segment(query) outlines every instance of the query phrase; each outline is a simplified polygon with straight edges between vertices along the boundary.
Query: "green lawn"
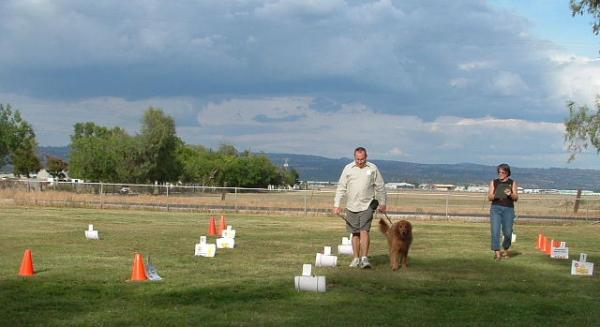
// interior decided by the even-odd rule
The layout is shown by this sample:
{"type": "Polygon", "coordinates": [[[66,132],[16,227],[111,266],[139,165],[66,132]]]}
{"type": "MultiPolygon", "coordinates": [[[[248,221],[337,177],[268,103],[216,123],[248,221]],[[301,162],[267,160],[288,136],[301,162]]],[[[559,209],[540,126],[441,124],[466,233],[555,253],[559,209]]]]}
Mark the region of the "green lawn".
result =
{"type": "Polygon", "coordinates": [[[227,215],[228,221],[237,230],[236,249],[219,249],[215,258],[193,257],[194,245],[208,231],[208,214],[74,209],[50,209],[0,208],[0,326],[232,326],[592,326],[600,324],[600,284],[597,277],[570,277],[570,260],[554,261],[534,249],[539,231],[569,243],[572,257],[578,257],[579,252],[588,252],[588,261],[600,261],[600,226],[587,224],[549,225],[520,224],[515,227],[518,239],[514,247],[517,255],[507,261],[495,262],[489,249],[489,224],[478,223],[413,221],[415,239],[410,253],[411,265],[408,271],[393,272],[389,269],[385,239],[377,230],[372,235],[371,260],[375,269],[360,270],[347,267],[351,257],[341,255],[338,268],[313,268],[315,274],[327,276],[327,293],[301,293],[294,291],[293,278],[301,273],[303,263],[314,263],[315,253],[325,245],[336,246],[346,234],[342,220],[334,217],[298,217],[227,215]],[[134,250],[150,256],[164,280],[160,282],[128,283],[134,250]],[[17,276],[23,251],[31,248],[37,275],[28,279],[17,276]],[[102,241],[91,241],[84,239],[83,232],[91,222],[100,230],[102,241]]]}

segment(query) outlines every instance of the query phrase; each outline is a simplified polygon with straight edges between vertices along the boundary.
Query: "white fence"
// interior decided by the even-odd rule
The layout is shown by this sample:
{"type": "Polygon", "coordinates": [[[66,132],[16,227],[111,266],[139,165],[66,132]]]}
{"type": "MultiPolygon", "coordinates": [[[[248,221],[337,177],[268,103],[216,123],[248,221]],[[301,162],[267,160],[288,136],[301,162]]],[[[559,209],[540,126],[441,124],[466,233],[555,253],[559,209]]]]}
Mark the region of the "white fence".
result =
{"type": "MultiPolygon", "coordinates": [[[[286,213],[303,215],[314,214],[329,214],[333,205],[334,189],[326,188],[306,190],[268,189],[229,187],[137,184],[45,182],[33,181],[6,181],[0,181],[0,198],[3,202],[23,205],[110,208],[138,208],[163,210],[218,211],[276,213],[286,213]]],[[[484,193],[452,192],[436,192],[417,190],[407,191],[388,191],[387,204],[390,215],[406,215],[448,219],[461,217],[485,219],[489,216],[489,204],[484,193]]],[[[573,196],[546,194],[521,194],[516,210],[519,218],[553,219],[600,220],[600,198],[592,196],[583,196],[578,200],[573,196]]]]}

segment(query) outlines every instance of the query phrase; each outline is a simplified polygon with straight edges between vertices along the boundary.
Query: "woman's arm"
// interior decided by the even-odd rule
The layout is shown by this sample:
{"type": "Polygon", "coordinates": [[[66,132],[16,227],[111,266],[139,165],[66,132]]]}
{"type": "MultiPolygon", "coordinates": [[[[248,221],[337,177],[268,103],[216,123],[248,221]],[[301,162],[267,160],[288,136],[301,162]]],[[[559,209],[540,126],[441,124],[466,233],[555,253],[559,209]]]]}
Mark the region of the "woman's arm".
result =
{"type": "Polygon", "coordinates": [[[490,182],[488,192],[487,199],[488,197],[488,201],[493,201],[495,197],[495,193],[494,184],[493,180],[491,181],[490,182]]]}
{"type": "Polygon", "coordinates": [[[516,202],[517,200],[518,202],[518,186],[516,181],[513,181],[512,188],[510,196],[511,199],[516,202]]]}

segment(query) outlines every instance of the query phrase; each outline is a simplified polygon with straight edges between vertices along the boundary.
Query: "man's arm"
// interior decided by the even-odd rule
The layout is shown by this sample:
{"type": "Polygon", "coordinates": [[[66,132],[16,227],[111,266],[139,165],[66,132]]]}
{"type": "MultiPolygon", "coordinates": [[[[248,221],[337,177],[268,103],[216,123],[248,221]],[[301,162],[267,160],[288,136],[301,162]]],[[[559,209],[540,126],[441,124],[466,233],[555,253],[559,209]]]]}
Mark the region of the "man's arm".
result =
{"type": "Polygon", "coordinates": [[[386,211],[386,202],[387,196],[384,185],[384,181],[382,176],[379,170],[377,169],[376,173],[375,184],[375,198],[379,201],[379,205],[378,208],[380,212],[385,213],[386,211]]]}
{"type": "Polygon", "coordinates": [[[334,200],[334,204],[333,213],[336,214],[341,214],[342,210],[340,207],[341,201],[346,194],[347,190],[347,177],[346,168],[344,168],[340,177],[336,191],[335,197],[334,200]]]}

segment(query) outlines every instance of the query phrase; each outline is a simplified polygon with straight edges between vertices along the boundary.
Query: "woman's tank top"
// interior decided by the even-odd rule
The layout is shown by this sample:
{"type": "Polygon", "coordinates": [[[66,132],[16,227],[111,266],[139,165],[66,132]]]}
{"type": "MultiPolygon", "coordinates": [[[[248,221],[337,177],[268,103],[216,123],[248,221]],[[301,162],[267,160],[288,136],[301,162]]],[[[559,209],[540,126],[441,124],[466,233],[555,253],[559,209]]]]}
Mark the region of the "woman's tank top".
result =
{"type": "Polygon", "coordinates": [[[499,205],[507,207],[514,207],[514,201],[510,198],[504,193],[506,189],[512,189],[513,184],[513,180],[509,178],[504,182],[499,179],[494,179],[493,183],[495,191],[494,192],[494,199],[492,202],[493,205],[499,205]]]}

